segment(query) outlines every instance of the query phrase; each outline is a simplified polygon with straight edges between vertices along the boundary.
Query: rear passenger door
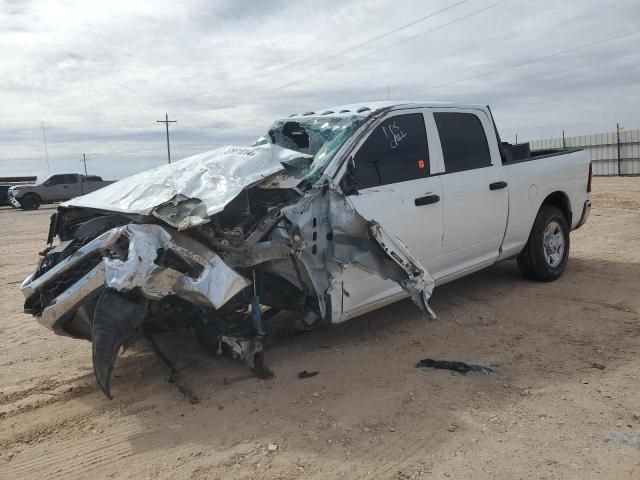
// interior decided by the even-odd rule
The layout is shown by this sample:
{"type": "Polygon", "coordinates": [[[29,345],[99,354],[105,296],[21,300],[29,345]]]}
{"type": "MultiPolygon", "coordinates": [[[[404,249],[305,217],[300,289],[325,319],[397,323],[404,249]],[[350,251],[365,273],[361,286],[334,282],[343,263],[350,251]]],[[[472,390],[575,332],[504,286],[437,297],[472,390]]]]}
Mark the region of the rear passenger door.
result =
{"type": "Polygon", "coordinates": [[[446,268],[442,273],[443,277],[479,269],[494,262],[498,256],[506,226],[508,211],[508,190],[492,121],[483,110],[435,109],[433,114],[439,137],[445,171],[441,176],[444,198],[444,223],[443,258],[446,268]]]}
{"type": "Polygon", "coordinates": [[[63,175],[64,179],[64,183],[62,184],[61,195],[60,200],[65,200],[73,198],[82,195],[82,188],[77,176],[73,174],[67,174],[63,175]]]}
{"type": "MultiPolygon", "coordinates": [[[[425,124],[425,117],[421,109],[392,113],[379,122],[357,149],[353,159],[355,180],[357,191],[348,196],[355,208],[363,217],[379,222],[386,231],[396,236],[407,246],[410,253],[433,275],[433,270],[439,268],[442,249],[443,205],[440,177],[432,175],[441,169],[441,164],[431,162],[429,145],[436,139],[429,140],[425,124]]],[[[377,302],[383,303],[391,297],[402,294],[400,287],[394,282],[363,271],[355,267],[346,267],[343,277],[344,290],[343,303],[344,319],[363,313],[377,302]]]]}

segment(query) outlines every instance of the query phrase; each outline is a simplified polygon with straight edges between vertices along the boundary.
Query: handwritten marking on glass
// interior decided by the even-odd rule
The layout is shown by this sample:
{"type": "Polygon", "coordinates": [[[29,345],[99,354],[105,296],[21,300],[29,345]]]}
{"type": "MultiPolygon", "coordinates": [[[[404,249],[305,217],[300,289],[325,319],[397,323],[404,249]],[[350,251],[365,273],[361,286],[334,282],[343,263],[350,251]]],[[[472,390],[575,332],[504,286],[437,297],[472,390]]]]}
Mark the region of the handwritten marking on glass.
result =
{"type": "Polygon", "coordinates": [[[398,147],[400,143],[407,135],[407,133],[402,131],[396,124],[395,120],[394,122],[382,128],[383,132],[385,136],[389,141],[390,147],[394,149],[398,147]]]}

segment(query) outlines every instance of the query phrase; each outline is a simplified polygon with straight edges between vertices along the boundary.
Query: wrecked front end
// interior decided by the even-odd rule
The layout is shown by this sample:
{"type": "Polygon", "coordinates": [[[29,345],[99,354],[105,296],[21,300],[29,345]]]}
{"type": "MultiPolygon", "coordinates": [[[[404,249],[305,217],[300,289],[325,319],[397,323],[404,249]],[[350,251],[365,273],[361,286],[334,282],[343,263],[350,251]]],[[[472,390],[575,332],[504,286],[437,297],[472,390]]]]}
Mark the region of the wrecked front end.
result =
{"type": "Polygon", "coordinates": [[[199,158],[192,166],[186,158],[175,167],[136,176],[62,205],[51,219],[48,243],[37,269],[20,287],[25,297],[25,311],[58,334],[92,341],[93,366],[99,387],[110,398],[111,375],[119,351],[143,338],[165,360],[152,338],[156,333],[184,328],[193,330],[207,352],[226,352],[245,360],[255,374],[262,378],[272,375],[263,363],[263,337],[269,333],[271,321],[280,311],[296,312],[291,317],[298,328],[311,328],[340,321],[342,304],[342,270],[347,264],[398,282],[420,308],[430,312],[427,302],[434,284],[428,273],[406,250],[401,243],[373,219],[362,218],[335,184],[326,179],[302,189],[295,185],[301,183],[289,175],[284,160],[300,156],[299,152],[262,145],[254,147],[230,147],[199,158]]]}

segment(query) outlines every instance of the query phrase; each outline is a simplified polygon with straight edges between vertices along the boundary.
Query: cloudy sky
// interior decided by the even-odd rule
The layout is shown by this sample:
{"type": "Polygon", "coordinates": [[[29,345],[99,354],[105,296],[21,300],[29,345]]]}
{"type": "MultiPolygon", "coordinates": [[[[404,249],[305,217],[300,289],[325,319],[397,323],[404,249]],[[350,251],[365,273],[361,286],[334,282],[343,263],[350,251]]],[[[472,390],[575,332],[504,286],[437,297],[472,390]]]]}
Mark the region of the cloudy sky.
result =
{"type": "Polygon", "coordinates": [[[116,179],[167,161],[164,126],[155,122],[167,113],[179,122],[171,127],[172,159],[230,144],[247,144],[266,131],[273,120],[293,113],[353,102],[386,99],[388,85],[391,99],[490,103],[502,134],[507,140],[560,136],[563,127],[568,136],[614,130],[617,121],[627,128],[640,128],[640,2],[636,0],[604,2],[600,0],[430,0],[292,0],[184,0],[180,1],[0,0],[0,175],[47,174],[41,125],[44,121],[51,172],[80,171],[82,153],[87,153],[89,172],[116,179]]]}

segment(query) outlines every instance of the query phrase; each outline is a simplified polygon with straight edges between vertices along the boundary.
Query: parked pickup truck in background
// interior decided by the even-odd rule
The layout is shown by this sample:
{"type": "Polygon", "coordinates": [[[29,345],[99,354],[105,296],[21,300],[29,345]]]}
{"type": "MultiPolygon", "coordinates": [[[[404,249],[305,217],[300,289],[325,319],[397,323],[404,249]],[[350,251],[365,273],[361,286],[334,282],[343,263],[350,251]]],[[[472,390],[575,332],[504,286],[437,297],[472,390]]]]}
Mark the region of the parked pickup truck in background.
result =
{"type": "Polygon", "coordinates": [[[78,174],[57,174],[50,177],[42,183],[34,185],[22,185],[9,188],[8,195],[9,202],[16,208],[21,208],[25,210],[31,210],[38,209],[41,204],[65,201],[80,196],[87,194],[113,183],[113,181],[103,181],[101,177],[97,176],[86,176],[78,174]]]}
{"type": "Polygon", "coordinates": [[[434,287],[513,257],[526,277],[539,281],[554,281],[564,272],[569,255],[570,231],[583,225],[590,213],[591,167],[586,154],[573,148],[530,153],[528,145],[501,143],[489,106],[380,102],[343,106],[295,115],[277,121],[252,147],[228,146],[131,176],[104,189],[60,205],[50,224],[47,247],[35,272],[22,283],[26,311],[56,333],[92,341],[94,370],[100,388],[109,397],[111,373],[119,350],[140,337],[152,342],[154,332],[190,328],[208,352],[227,352],[245,360],[258,377],[270,375],[263,363],[262,341],[279,311],[295,312],[287,317],[300,329],[336,324],[409,296],[422,311],[435,317],[428,303],[434,287]]]}

